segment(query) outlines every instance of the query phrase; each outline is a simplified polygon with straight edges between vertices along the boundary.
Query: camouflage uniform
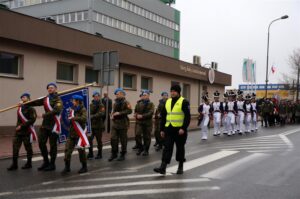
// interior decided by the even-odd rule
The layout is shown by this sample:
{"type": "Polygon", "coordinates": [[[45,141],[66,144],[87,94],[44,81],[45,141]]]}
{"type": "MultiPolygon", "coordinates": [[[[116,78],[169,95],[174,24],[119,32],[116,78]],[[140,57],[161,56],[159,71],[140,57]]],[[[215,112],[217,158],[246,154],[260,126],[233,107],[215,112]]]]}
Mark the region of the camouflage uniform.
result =
{"type": "MultiPolygon", "coordinates": [[[[55,124],[54,115],[58,115],[62,112],[63,108],[63,103],[61,99],[58,95],[56,92],[55,94],[51,95],[48,96],[51,107],[53,107],[53,110],[47,112],[45,108],[45,112],[43,115],[43,120],[42,125],[40,129],[38,137],[39,141],[39,147],[44,161],[43,165],[38,169],[40,170],[44,170],[44,169],[48,170],[47,168],[49,165],[48,153],[47,144],[48,139],[49,139],[50,149],[50,155],[51,159],[50,166],[53,167],[49,170],[54,170],[55,168],[55,162],[57,155],[57,144],[59,136],[55,133],[52,132],[53,129],[55,124]]],[[[40,99],[40,100],[30,103],[30,106],[43,106],[44,104],[44,99],[40,99]]]]}
{"type": "Polygon", "coordinates": [[[23,124],[23,123],[20,117],[18,117],[16,127],[20,126],[21,128],[20,130],[15,133],[13,140],[13,165],[7,170],[14,170],[18,168],[18,161],[19,153],[22,143],[24,144],[25,149],[27,153],[27,163],[22,167],[23,169],[30,168],[31,168],[31,161],[33,153],[31,141],[30,143],[30,133],[31,135],[29,128],[32,124],[33,125],[36,120],[36,113],[35,109],[26,105],[21,106],[21,110],[24,116],[28,121],[23,124]]]}
{"type": "Polygon", "coordinates": [[[128,115],[132,113],[132,109],[130,103],[124,98],[118,99],[118,97],[115,101],[112,114],[116,112],[120,112],[120,115],[116,116],[113,117],[112,122],[111,141],[112,151],[112,155],[110,159],[108,160],[110,161],[116,158],[119,150],[118,147],[119,139],[121,143],[121,157],[125,158],[124,157],[127,152],[127,133],[129,126],[129,120],[128,115]]]}
{"type": "MultiPolygon", "coordinates": [[[[73,151],[78,142],[79,138],[79,136],[75,130],[72,124],[70,124],[69,134],[65,147],[65,157],[64,159],[66,163],[70,163],[71,158],[72,154],[73,151]]],[[[78,122],[82,128],[83,129],[85,129],[86,124],[87,120],[87,112],[83,105],[80,105],[76,108],[74,108],[74,118],[71,120],[78,122]]],[[[86,166],[86,162],[87,162],[85,149],[83,149],[79,148],[78,150],[80,162],[84,165],[86,166]]]]}
{"type": "Polygon", "coordinates": [[[96,158],[98,159],[102,158],[102,146],[103,148],[102,141],[102,134],[105,129],[104,121],[103,120],[106,114],[104,105],[102,104],[100,100],[98,101],[93,100],[91,104],[90,105],[90,113],[92,132],[90,136],[89,135],[89,140],[90,144],[89,153],[88,157],[91,158],[93,157],[93,140],[95,136],[97,141],[98,154],[96,158]]]}
{"type": "Polygon", "coordinates": [[[137,143],[138,151],[137,155],[140,155],[142,151],[144,151],[143,155],[148,155],[149,147],[150,149],[151,138],[151,134],[153,126],[153,122],[152,119],[154,111],[154,104],[148,100],[140,100],[137,104],[135,108],[135,114],[143,115],[141,119],[136,118],[136,139],[137,143]],[[143,138],[144,145],[143,146],[142,140],[142,136],[143,138]]]}
{"type": "Polygon", "coordinates": [[[155,137],[157,146],[157,150],[161,149],[162,147],[163,142],[162,138],[160,134],[160,130],[161,116],[161,112],[165,105],[166,100],[161,99],[160,101],[159,99],[159,104],[156,110],[154,116],[155,114],[155,123],[154,121],[155,131],[154,133],[155,137]]]}

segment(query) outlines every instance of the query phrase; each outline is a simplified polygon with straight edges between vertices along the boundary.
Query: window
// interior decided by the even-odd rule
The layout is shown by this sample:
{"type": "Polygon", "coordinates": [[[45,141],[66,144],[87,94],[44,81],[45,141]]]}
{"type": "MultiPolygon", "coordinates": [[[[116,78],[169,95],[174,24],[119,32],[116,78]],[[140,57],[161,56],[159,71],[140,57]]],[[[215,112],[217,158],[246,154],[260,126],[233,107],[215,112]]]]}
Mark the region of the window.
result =
{"type": "Polygon", "coordinates": [[[69,14],[65,14],[65,21],[63,22],[68,23],[70,22],[70,14],[68,13],[69,14]]]}
{"type": "Polygon", "coordinates": [[[0,52],[0,73],[1,75],[16,76],[20,76],[20,70],[21,56],[9,53],[0,52]]]}
{"type": "Polygon", "coordinates": [[[132,89],[136,89],[136,75],[132,74],[130,74],[124,73],[123,76],[123,87],[126,88],[132,89]]]}
{"type": "Polygon", "coordinates": [[[87,83],[100,82],[98,81],[99,79],[99,72],[100,71],[94,70],[90,67],[86,67],[85,76],[85,82],[87,83]]]}
{"type": "Polygon", "coordinates": [[[75,13],[71,13],[70,16],[70,22],[75,22],[76,20],[75,13]]]}
{"type": "Polygon", "coordinates": [[[142,75],[141,80],[141,89],[144,90],[148,90],[152,91],[152,82],[153,82],[151,77],[143,77],[142,75]]]}
{"type": "Polygon", "coordinates": [[[78,65],[68,63],[58,62],[57,67],[57,80],[71,82],[76,82],[75,79],[76,72],[77,66],[78,65]]]}
{"type": "Polygon", "coordinates": [[[188,100],[190,100],[190,85],[188,84],[183,84],[183,90],[182,94],[183,92],[183,97],[187,99],[188,100]]]}

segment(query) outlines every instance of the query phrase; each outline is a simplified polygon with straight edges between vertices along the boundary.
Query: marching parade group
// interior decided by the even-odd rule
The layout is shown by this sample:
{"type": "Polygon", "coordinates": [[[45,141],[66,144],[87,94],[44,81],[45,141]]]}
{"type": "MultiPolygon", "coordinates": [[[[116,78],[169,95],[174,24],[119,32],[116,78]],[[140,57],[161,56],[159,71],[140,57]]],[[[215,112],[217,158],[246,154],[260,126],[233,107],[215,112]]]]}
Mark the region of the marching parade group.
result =
{"type": "MultiPolygon", "coordinates": [[[[88,172],[87,159],[102,159],[102,134],[105,130],[105,122],[107,122],[107,132],[111,134],[111,155],[108,161],[124,161],[127,152],[128,132],[130,121],[128,115],[134,113],[135,123],[135,145],[136,155],[148,156],[151,143],[151,135],[154,123],[155,148],[157,152],[162,150],[161,166],[154,168],[154,172],[165,174],[167,165],[171,162],[174,145],[176,145],[176,160],[179,164],[177,174],[182,174],[185,160],[185,148],[191,116],[189,102],[181,96],[181,88],[178,84],[170,88],[170,98],[168,92],[162,92],[158,105],[155,109],[154,103],[150,101],[150,91],[143,90],[134,108],[126,99],[126,92],[121,88],[116,89],[114,104],[106,92],[101,100],[100,92],[94,91],[90,107],[91,132],[87,132],[86,126],[88,117],[87,112],[87,107],[84,107],[83,97],[79,95],[72,95],[72,106],[68,112],[68,119],[70,123],[69,132],[65,146],[64,167],[62,174],[66,174],[70,172],[72,152],[77,148],[82,166],[78,173],[88,172]],[[93,152],[93,141],[96,137],[98,153],[94,158],[93,152]],[[86,149],[89,150],[86,156],[86,149]],[[121,145],[119,150],[119,141],[121,145]]],[[[213,136],[219,136],[223,134],[229,136],[254,133],[258,133],[258,115],[265,127],[278,124],[293,123],[300,117],[300,103],[287,102],[283,100],[279,102],[267,99],[257,100],[254,93],[244,95],[243,91],[228,91],[223,96],[224,102],[220,101],[221,94],[217,91],[213,93],[213,99],[211,103],[207,92],[202,98],[203,103],[198,106],[199,118],[198,125],[200,125],[202,134],[202,140],[208,140],[208,128],[213,125],[213,136]]],[[[20,148],[23,143],[27,153],[27,162],[21,169],[32,169],[32,142],[37,140],[43,160],[42,164],[37,170],[42,171],[56,171],[57,144],[61,130],[61,113],[64,108],[55,83],[49,83],[47,87],[48,95],[42,99],[30,101],[30,93],[21,94],[21,102],[18,106],[16,131],[13,141],[13,162],[8,171],[18,170],[18,160],[20,148]],[[37,134],[33,125],[38,117],[43,118],[42,124],[37,134]],[[46,112],[41,116],[37,116],[34,106],[43,106],[46,112]],[[47,143],[49,139],[50,150],[48,152],[47,143]]]]}

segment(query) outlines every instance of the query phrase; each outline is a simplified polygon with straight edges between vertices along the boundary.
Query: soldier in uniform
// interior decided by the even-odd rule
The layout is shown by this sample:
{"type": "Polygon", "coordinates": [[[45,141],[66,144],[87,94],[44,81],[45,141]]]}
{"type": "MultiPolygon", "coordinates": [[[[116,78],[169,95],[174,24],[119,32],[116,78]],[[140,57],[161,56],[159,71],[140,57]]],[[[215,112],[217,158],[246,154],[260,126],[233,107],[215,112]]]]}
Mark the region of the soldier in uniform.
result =
{"type": "Polygon", "coordinates": [[[245,117],[245,134],[250,133],[251,124],[251,120],[253,112],[253,110],[252,105],[250,101],[252,97],[250,96],[252,95],[248,94],[245,97],[245,101],[243,109],[244,109],[245,117]]]}
{"type": "Polygon", "coordinates": [[[37,169],[40,171],[52,171],[56,169],[55,162],[57,155],[57,144],[59,136],[61,132],[61,122],[60,124],[61,117],[61,113],[63,109],[63,103],[61,99],[57,93],[57,87],[55,83],[49,83],[47,86],[48,95],[44,98],[29,104],[31,106],[44,106],[45,112],[42,116],[43,120],[38,136],[39,146],[43,159],[43,164],[37,169]],[[47,144],[48,138],[50,145],[50,155],[51,159],[49,163],[47,144]]]}
{"type": "Polygon", "coordinates": [[[105,129],[104,121],[103,120],[105,116],[105,107],[102,103],[100,99],[100,93],[96,91],[93,94],[93,99],[90,105],[90,115],[92,131],[90,136],[89,137],[90,146],[89,150],[88,159],[92,159],[94,158],[93,151],[93,141],[94,137],[96,137],[97,143],[98,153],[95,159],[101,159],[102,157],[102,146],[103,148],[102,139],[102,134],[105,129]]]}
{"type": "Polygon", "coordinates": [[[254,93],[252,93],[251,105],[252,107],[252,121],[251,119],[252,123],[251,132],[256,132],[258,131],[257,122],[257,107],[256,98],[256,94],[254,93]]]}
{"type": "Polygon", "coordinates": [[[187,138],[187,129],[190,123],[190,109],[189,102],[180,95],[181,91],[181,87],[179,85],[175,85],[171,87],[171,97],[167,100],[164,108],[161,113],[162,118],[161,119],[161,135],[164,139],[164,147],[163,151],[162,160],[160,167],[154,168],[154,172],[162,174],[166,174],[166,170],[167,164],[170,164],[173,152],[174,144],[175,142],[177,148],[176,155],[176,159],[179,163],[178,167],[177,174],[183,174],[183,165],[185,161],[185,145],[187,138]]]}
{"type": "Polygon", "coordinates": [[[237,131],[239,135],[242,135],[243,131],[243,128],[242,128],[244,121],[245,114],[244,109],[244,108],[243,91],[240,90],[236,93],[238,94],[237,107],[238,110],[237,115],[238,116],[237,119],[237,131]]]}
{"type": "Polygon", "coordinates": [[[213,114],[214,126],[214,136],[219,136],[221,132],[221,115],[223,111],[223,103],[219,101],[220,94],[217,90],[215,93],[214,91],[214,101],[211,105],[211,114],[213,114]]]}
{"type": "Polygon", "coordinates": [[[228,101],[225,106],[225,111],[227,114],[227,124],[229,128],[229,131],[227,135],[230,136],[235,134],[235,130],[234,128],[235,124],[235,120],[237,111],[237,103],[234,101],[233,100],[235,96],[235,93],[233,91],[229,91],[228,96],[228,101]]]}
{"type": "Polygon", "coordinates": [[[86,127],[87,119],[87,113],[86,109],[83,104],[83,97],[79,95],[73,95],[72,98],[72,102],[73,106],[70,110],[69,115],[70,124],[69,133],[65,147],[65,157],[64,159],[65,163],[65,167],[61,174],[65,174],[71,172],[70,167],[70,163],[73,151],[75,147],[78,149],[79,157],[82,166],[78,173],[85,173],[88,171],[87,168],[87,161],[85,149],[89,147],[89,142],[87,136],[87,131],[86,127]]]}
{"type": "Polygon", "coordinates": [[[135,108],[135,112],[136,124],[137,124],[136,129],[136,138],[138,150],[139,151],[135,154],[139,155],[143,152],[142,156],[147,156],[149,155],[149,151],[151,140],[151,134],[153,126],[153,122],[152,120],[154,112],[154,104],[149,100],[150,92],[151,91],[145,90],[140,94],[143,96],[143,99],[139,101],[135,108]],[[142,136],[143,138],[143,143],[142,140],[142,136]]]}
{"type": "MultiPolygon", "coordinates": [[[[135,126],[134,130],[135,136],[135,145],[131,148],[134,150],[138,150],[139,149],[138,145],[138,141],[137,138],[138,140],[137,131],[137,122],[135,122],[135,126]]],[[[138,104],[143,100],[144,96],[143,97],[142,92],[139,96],[139,99],[136,104],[138,104]]]]}
{"type": "Polygon", "coordinates": [[[129,126],[129,120],[128,115],[132,113],[132,108],[130,104],[125,98],[126,93],[123,89],[119,88],[117,89],[116,89],[114,93],[116,96],[115,102],[113,107],[113,111],[111,116],[112,120],[111,144],[112,148],[112,152],[111,157],[107,161],[111,161],[117,158],[118,153],[118,149],[119,139],[121,143],[121,152],[118,161],[122,161],[125,160],[125,155],[127,152],[127,133],[129,126]]]}
{"type": "Polygon", "coordinates": [[[225,111],[227,102],[228,102],[228,93],[226,93],[228,92],[224,93],[223,98],[224,96],[224,102],[222,104],[222,110],[223,108],[222,117],[222,121],[224,129],[223,134],[228,134],[229,130],[228,121],[227,123],[228,117],[228,113],[225,111]]]}
{"type": "Polygon", "coordinates": [[[264,121],[265,127],[267,127],[271,124],[269,123],[270,121],[270,117],[272,113],[273,115],[273,106],[269,99],[266,99],[264,103],[262,105],[262,113],[264,121]]]}
{"type": "Polygon", "coordinates": [[[105,108],[106,113],[105,114],[104,120],[103,120],[106,125],[107,123],[107,133],[110,133],[111,128],[110,125],[111,127],[110,122],[110,115],[112,111],[112,100],[109,98],[108,93],[104,93],[103,95],[105,96],[101,99],[101,101],[105,108]]]}
{"type": "Polygon", "coordinates": [[[279,110],[280,124],[281,126],[285,125],[287,117],[287,108],[285,100],[281,100],[279,106],[279,110]]]}
{"type": "Polygon", "coordinates": [[[201,139],[205,141],[208,139],[208,127],[210,119],[211,107],[209,101],[208,92],[206,95],[202,96],[202,100],[205,102],[199,106],[198,111],[202,118],[201,127],[202,138],[201,139]]]}
{"type": "MultiPolygon", "coordinates": [[[[27,163],[21,168],[24,169],[28,169],[32,168],[32,157],[33,153],[32,146],[32,141],[36,141],[36,133],[34,128],[33,125],[36,120],[36,113],[35,109],[27,105],[21,105],[21,103],[17,113],[18,116],[16,128],[16,132],[13,141],[13,161],[12,165],[6,170],[10,171],[17,170],[18,168],[18,161],[19,153],[22,143],[24,144],[25,149],[27,153],[27,163]]],[[[22,104],[27,102],[30,101],[30,95],[31,94],[25,93],[21,95],[22,104]]]]}
{"type": "Polygon", "coordinates": [[[154,115],[155,123],[154,121],[155,129],[154,136],[155,134],[156,143],[153,145],[156,147],[156,151],[160,151],[162,148],[163,142],[162,138],[160,134],[160,130],[161,114],[163,108],[164,108],[166,101],[168,98],[168,93],[166,92],[162,92],[161,94],[162,98],[159,101],[159,103],[154,115]]]}

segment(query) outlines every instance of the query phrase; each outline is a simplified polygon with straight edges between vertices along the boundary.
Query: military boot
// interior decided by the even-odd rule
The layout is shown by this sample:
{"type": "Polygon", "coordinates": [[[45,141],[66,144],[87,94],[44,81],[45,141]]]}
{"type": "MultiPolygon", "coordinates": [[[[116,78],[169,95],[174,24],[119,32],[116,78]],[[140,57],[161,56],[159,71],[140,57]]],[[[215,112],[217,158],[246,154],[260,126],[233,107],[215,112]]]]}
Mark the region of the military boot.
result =
{"type": "Polygon", "coordinates": [[[183,162],[179,162],[177,173],[178,174],[180,175],[184,173],[183,168],[183,162]]]}
{"type": "Polygon", "coordinates": [[[154,172],[162,174],[166,174],[166,170],[167,164],[164,162],[162,162],[160,167],[154,168],[154,172]]]}
{"type": "Polygon", "coordinates": [[[117,158],[117,154],[113,153],[112,153],[111,157],[107,160],[110,162],[117,158]]]}
{"type": "Polygon", "coordinates": [[[88,172],[87,165],[87,163],[82,163],[82,168],[77,172],[80,174],[88,172]]]}
{"type": "Polygon", "coordinates": [[[65,161],[65,167],[63,171],[62,172],[63,175],[69,173],[71,171],[70,166],[70,161],[65,161]]]}
{"type": "Polygon", "coordinates": [[[94,158],[97,159],[102,159],[102,150],[98,150],[98,153],[96,157],[94,158]]]}
{"type": "Polygon", "coordinates": [[[44,160],[43,164],[39,167],[38,166],[38,171],[45,171],[43,170],[49,166],[49,160],[48,156],[43,157],[44,159],[44,160]]]}
{"type": "Polygon", "coordinates": [[[30,157],[27,158],[27,162],[22,168],[23,170],[27,169],[31,169],[32,167],[32,158],[30,157]]]}
{"type": "Polygon", "coordinates": [[[6,169],[9,171],[14,171],[18,169],[18,159],[17,158],[13,158],[13,162],[11,166],[8,168],[6,169]]]}

